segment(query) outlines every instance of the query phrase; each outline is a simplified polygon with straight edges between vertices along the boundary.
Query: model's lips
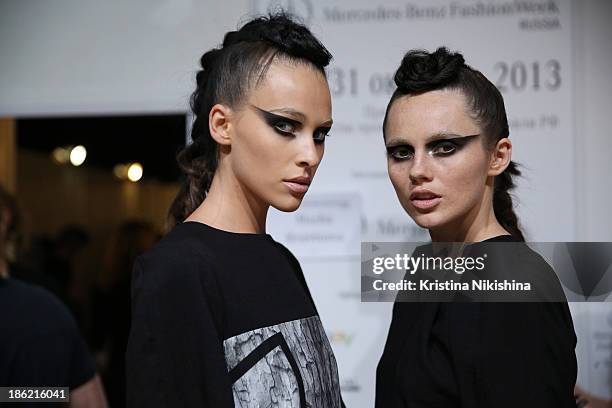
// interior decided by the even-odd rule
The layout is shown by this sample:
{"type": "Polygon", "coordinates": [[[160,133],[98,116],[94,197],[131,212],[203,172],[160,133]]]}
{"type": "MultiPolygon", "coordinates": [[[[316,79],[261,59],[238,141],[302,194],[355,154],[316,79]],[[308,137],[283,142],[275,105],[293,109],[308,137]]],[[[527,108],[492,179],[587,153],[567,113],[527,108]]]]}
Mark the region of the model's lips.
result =
{"type": "Polygon", "coordinates": [[[309,177],[297,177],[288,180],[284,180],[283,183],[293,192],[299,194],[305,194],[308,190],[311,180],[309,177]]]}
{"type": "Polygon", "coordinates": [[[441,196],[429,190],[425,189],[417,189],[411,193],[409,198],[411,202],[416,208],[423,209],[429,209],[434,207],[438,205],[441,200],[441,196]]]}

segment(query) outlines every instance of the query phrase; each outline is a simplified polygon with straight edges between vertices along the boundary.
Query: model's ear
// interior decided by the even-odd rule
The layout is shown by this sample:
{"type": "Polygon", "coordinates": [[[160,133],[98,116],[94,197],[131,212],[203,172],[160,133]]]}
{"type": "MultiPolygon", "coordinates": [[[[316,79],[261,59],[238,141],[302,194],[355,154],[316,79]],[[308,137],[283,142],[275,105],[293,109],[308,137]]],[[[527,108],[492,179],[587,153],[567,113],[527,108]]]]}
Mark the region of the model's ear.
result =
{"type": "Polygon", "coordinates": [[[215,104],[211,109],[209,115],[209,130],[212,137],[219,145],[231,145],[231,121],[232,111],[228,106],[220,104],[215,104]]]}
{"type": "Polygon", "coordinates": [[[502,173],[508,166],[511,160],[512,154],[512,145],[511,141],[507,138],[501,138],[496,144],[491,154],[491,159],[489,165],[488,176],[496,176],[502,173]]]}

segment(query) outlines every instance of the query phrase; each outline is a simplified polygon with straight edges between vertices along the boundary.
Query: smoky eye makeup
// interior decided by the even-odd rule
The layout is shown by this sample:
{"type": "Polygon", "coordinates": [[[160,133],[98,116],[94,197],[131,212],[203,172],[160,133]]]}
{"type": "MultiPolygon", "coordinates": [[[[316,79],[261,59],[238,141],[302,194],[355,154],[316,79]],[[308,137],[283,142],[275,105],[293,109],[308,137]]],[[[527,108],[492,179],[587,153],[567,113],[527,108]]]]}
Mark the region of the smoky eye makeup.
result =
{"type": "Polygon", "coordinates": [[[313,138],[316,144],[317,143],[323,143],[328,136],[329,138],[330,134],[329,133],[331,129],[331,127],[323,127],[316,129],[313,138]]]}
{"type": "MultiPolygon", "coordinates": [[[[436,157],[445,157],[450,156],[459,151],[479,134],[474,135],[445,137],[428,142],[425,146],[429,155],[436,157]]],[[[401,143],[387,145],[386,148],[388,157],[398,161],[410,159],[414,156],[414,148],[409,144],[399,142],[401,143]]]]}
{"type": "MultiPolygon", "coordinates": [[[[260,115],[265,122],[278,133],[283,136],[295,136],[295,132],[303,125],[300,121],[278,114],[264,110],[256,106],[251,105],[260,115]]],[[[328,136],[331,129],[331,126],[321,127],[316,129],[313,135],[314,142],[318,144],[323,143],[328,136]]]]}
{"type": "Polygon", "coordinates": [[[414,150],[411,145],[405,144],[399,144],[393,145],[386,146],[387,154],[388,157],[398,161],[405,160],[411,158],[414,154],[414,150]]]}
{"type": "Polygon", "coordinates": [[[427,149],[428,153],[434,156],[440,156],[442,157],[451,155],[462,148],[471,140],[472,136],[466,136],[464,137],[458,137],[445,139],[441,139],[431,142],[427,144],[427,149]]]}
{"type": "Polygon", "coordinates": [[[301,124],[299,121],[280,115],[264,110],[253,105],[250,105],[254,107],[265,122],[271,127],[278,133],[284,136],[289,136],[293,135],[296,130],[301,124]]]}

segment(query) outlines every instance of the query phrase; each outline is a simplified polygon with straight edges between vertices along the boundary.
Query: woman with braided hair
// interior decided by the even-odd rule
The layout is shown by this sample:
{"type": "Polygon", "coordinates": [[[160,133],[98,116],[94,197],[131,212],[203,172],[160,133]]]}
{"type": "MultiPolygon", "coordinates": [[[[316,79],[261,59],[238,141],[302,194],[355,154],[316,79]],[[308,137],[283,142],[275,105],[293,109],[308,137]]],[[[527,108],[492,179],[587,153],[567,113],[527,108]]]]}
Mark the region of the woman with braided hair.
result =
{"type": "Polygon", "coordinates": [[[272,206],[284,212],[297,210],[313,179],[324,152],[324,141],[332,125],[330,93],[324,70],[332,56],[307,28],[283,13],[250,20],[237,31],[226,33],[222,46],[206,52],[201,59],[202,70],[196,74],[197,87],[191,99],[195,118],[191,135],[193,142],[180,153],[177,160],[187,177],[169,212],[176,226],[154,248],[136,260],[132,283],[132,325],[127,353],[128,406],[135,407],[342,407],[335,359],[297,259],[265,232],[267,210],[272,206]]]}
{"type": "Polygon", "coordinates": [[[525,245],[509,191],[515,186],[513,178],[521,174],[511,158],[512,150],[503,98],[494,85],[481,73],[465,64],[463,56],[442,47],[433,52],[414,50],[405,55],[395,75],[396,89],[387,107],[383,130],[388,159],[388,173],[401,204],[408,214],[419,226],[428,229],[433,244],[420,247],[429,250],[438,242],[462,242],[464,248],[501,247],[495,260],[490,255],[487,262],[496,261],[494,269],[504,269],[506,273],[528,275],[536,269],[546,280],[545,289],[553,288],[557,294],[552,302],[459,302],[455,296],[451,302],[402,302],[398,294],[384,351],[377,369],[376,406],[382,408],[411,407],[417,408],[478,407],[575,407],[573,392],[577,372],[575,352],[576,338],[570,313],[553,271],[542,259],[525,245]],[[519,250],[521,257],[510,255],[519,250]]]}

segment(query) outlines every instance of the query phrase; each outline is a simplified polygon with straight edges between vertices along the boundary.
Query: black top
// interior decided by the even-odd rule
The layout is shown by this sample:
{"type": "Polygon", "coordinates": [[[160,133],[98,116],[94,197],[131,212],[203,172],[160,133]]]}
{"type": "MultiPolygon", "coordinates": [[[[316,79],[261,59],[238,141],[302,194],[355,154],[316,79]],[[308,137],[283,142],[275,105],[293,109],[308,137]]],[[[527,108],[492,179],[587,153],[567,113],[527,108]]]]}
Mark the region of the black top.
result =
{"type": "Polygon", "coordinates": [[[94,364],[72,316],[65,306],[49,292],[42,288],[25,283],[13,278],[0,279],[0,386],[45,386],[77,388],[93,378],[95,374],[94,364]]]}
{"type": "Polygon", "coordinates": [[[298,263],[291,253],[268,235],[233,233],[219,230],[198,222],[185,222],[177,226],[150,251],[137,259],[132,282],[132,324],[127,353],[128,406],[133,407],[249,407],[342,407],[335,359],[298,263]]]}
{"type": "MultiPolygon", "coordinates": [[[[449,408],[454,407],[485,408],[548,407],[552,408],[575,407],[573,392],[577,371],[575,352],[576,339],[570,312],[566,302],[502,303],[475,302],[471,303],[408,303],[396,302],[385,348],[377,369],[376,408],[449,408]]],[[[518,241],[511,236],[506,235],[493,238],[484,242],[507,242],[518,241]]],[[[540,256],[533,252],[533,260],[540,256]]]]}

